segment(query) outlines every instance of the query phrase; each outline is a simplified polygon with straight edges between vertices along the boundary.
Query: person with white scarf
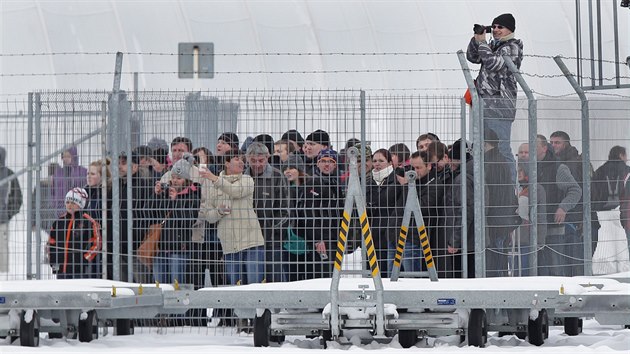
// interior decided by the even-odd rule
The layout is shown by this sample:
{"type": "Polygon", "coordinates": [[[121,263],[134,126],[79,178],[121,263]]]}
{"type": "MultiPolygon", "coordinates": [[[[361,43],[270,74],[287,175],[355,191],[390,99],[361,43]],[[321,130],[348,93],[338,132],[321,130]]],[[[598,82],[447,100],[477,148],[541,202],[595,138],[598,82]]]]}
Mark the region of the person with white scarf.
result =
{"type": "Polygon", "coordinates": [[[381,276],[389,276],[392,267],[397,235],[402,219],[404,208],[404,188],[397,180],[392,163],[391,155],[387,149],[379,149],[372,155],[373,168],[366,181],[366,207],[376,250],[381,276]]]}

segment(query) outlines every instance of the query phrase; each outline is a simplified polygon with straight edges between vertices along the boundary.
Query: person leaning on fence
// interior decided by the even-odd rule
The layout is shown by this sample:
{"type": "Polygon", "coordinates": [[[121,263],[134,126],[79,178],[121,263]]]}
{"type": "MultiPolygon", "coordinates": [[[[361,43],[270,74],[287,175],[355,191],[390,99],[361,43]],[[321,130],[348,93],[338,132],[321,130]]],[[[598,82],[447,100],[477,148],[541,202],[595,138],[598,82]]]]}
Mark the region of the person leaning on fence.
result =
{"type": "MultiPolygon", "coordinates": [[[[390,152],[385,149],[379,149],[372,155],[373,167],[371,174],[366,177],[366,210],[371,229],[377,259],[382,277],[388,277],[391,273],[394,257],[396,250],[398,232],[401,224],[404,207],[404,189],[397,179],[390,152]]],[[[411,241],[406,243],[403,266],[411,267],[413,262],[406,262],[407,258],[412,259],[411,241]]],[[[410,271],[419,269],[405,269],[410,271]]]]}
{"type": "MultiPolygon", "coordinates": [[[[142,242],[149,226],[151,208],[155,206],[151,202],[153,193],[152,188],[152,179],[140,176],[140,157],[132,154],[131,157],[123,153],[119,157],[118,161],[120,202],[120,234],[122,259],[124,264],[131,264],[133,271],[133,281],[139,283],[148,283],[153,282],[152,269],[148,267],[139,261],[138,257],[133,256],[132,261],[126,259],[128,243],[128,209],[131,208],[132,218],[132,240],[131,245],[134,256],[142,242]],[[127,179],[129,173],[128,162],[131,162],[131,195],[128,194],[127,188],[128,184],[127,179]]],[[[121,279],[126,279],[127,270],[125,267],[121,267],[122,270],[121,279]]]]}
{"type": "Polygon", "coordinates": [[[211,171],[200,171],[201,176],[211,182],[207,198],[200,211],[200,219],[213,223],[217,223],[217,230],[224,254],[225,270],[228,283],[232,285],[241,284],[259,283],[263,281],[265,266],[265,253],[264,246],[265,242],[260,225],[253,207],[254,189],[254,182],[252,177],[243,174],[244,170],[244,158],[239,150],[234,149],[227,152],[224,156],[224,168],[218,176],[211,171]]]}
{"type": "MultiPolygon", "coordinates": [[[[107,261],[107,279],[113,279],[113,265],[112,260],[113,242],[112,231],[113,229],[112,214],[107,215],[107,219],[104,219],[103,209],[104,205],[110,214],[112,209],[112,179],[109,160],[107,158],[105,168],[105,176],[103,176],[103,160],[95,160],[89,164],[86,179],[87,183],[84,188],[88,195],[87,203],[84,209],[84,211],[98,222],[101,226],[106,225],[108,232],[106,236],[107,254],[99,254],[93,263],[94,267],[94,272],[98,274],[102,274],[102,261],[101,257],[105,257],[107,261]],[[105,188],[105,195],[103,195],[103,185],[105,188]]],[[[123,248],[123,243],[121,239],[121,251],[123,248]]],[[[101,235],[103,238],[103,233],[101,228],[101,235]]]]}
{"type": "MultiPolygon", "coordinates": [[[[571,145],[570,136],[565,131],[555,131],[550,135],[549,142],[555,157],[558,162],[566,165],[570,170],[572,175],[582,189],[585,181],[582,171],[582,155],[578,152],[577,148],[571,145]]],[[[568,260],[574,265],[571,271],[572,275],[583,275],[583,267],[579,259],[582,259],[584,254],[583,247],[583,213],[584,205],[582,197],[577,205],[568,216],[565,233],[566,237],[575,240],[570,247],[571,258],[568,260]]],[[[597,214],[593,209],[591,212],[591,226],[592,252],[594,252],[597,244],[598,236],[598,232],[600,225],[597,214]]],[[[589,162],[589,175],[592,175],[593,170],[589,162]]]]}
{"type": "MultiPolygon", "coordinates": [[[[497,133],[499,140],[499,150],[506,160],[511,163],[510,173],[514,181],[516,176],[514,156],[510,147],[511,131],[516,112],[517,88],[516,79],[508,68],[503,56],[509,56],[517,68],[520,68],[523,57],[523,44],[521,40],[514,37],[515,26],[515,20],[512,14],[507,13],[498,16],[492,22],[492,40],[488,43],[486,39],[486,32],[476,31],[469,43],[467,51],[467,58],[470,62],[482,65],[475,82],[475,86],[483,102],[483,117],[484,129],[489,128],[497,133]]],[[[484,27],[475,25],[475,29],[484,27]]]]}
{"type": "MultiPolygon", "coordinates": [[[[452,265],[452,260],[453,256],[447,253],[447,248],[444,225],[444,202],[446,191],[446,185],[438,177],[437,172],[429,161],[429,155],[427,151],[416,151],[411,156],[410,161],[410,165],[417,174],[416,185],[416,192],[419,198],[420,208],[431,248],[433,258],[439,278],[453,278],[452,265]],[[449,262],[451,266],[446,266],[444,262],[449,262]]],[[[416,246],[420,244],[419,236],[417,232],[417,226],[413,217],[410,224],[408,236],[416,246]]],[[[405,177],[401,182],[406,185],[408,182],[405,177]]]]}
{"type": "MultiPolygon", "coordinates": [[[[467,278],[475,278],[475,260],[474,208],[474,180],[472,156],[467,152],[461,157],[461,140],[456,140],[452,146],[449,159],[445,154],[448,165],[444,168],[448,173],[441,176],[446,176],[444,180],[446,190],[445,197],[445,214],[444,223],[446,235],[447,252],[455,257],[445,260],[444,264],[448,273],[452,267],[453,277],[462,277],[462,262],[467,262],[468,271],[467,278]],[[462,255],[462,231],[465,227],[467,231],[467,253],[462,255]],[[466,200],[461,200],[462,183],[466,183],[466,200]],[[466,220],[463,219],[463,210],[465,204],[466,210],[466,220]],[[465,176],[462,172],[462,164],[466,165],[465,176]]],[[[432,162],[436,162],[437,156],[433,156],[431,146],[428,151],[432,162]]]]}
{"type": "Polygon", "coordinates": [[[159,245],[159,251],[157,256],[153,261],[153,272],[155,280],[164,283],[185,282],[187,265],[189,261],[189,252],[191,247],[193,228],[198,218],[201,199],[201,185],[192,181],[191,171],[194,161],[192,154],[186,152],[171,168],[169,186],[157,197],[156,204],[157,220],[162,220],[163,224],[159,245]]]}
{"type": "MultiPolygon", "coordinates": [[[[410,166],[416,173],[416,193],[418,197],[423,220],[425,226],[433,257],[438,273],[438,277],[447,277],[442,268],[441,262],[446,254],[446,247],[444,235],[439,233],[444,229],[439,225],[443,220],[445,186],[438,181],[437,174],[429,160],[427,151],[417,151],[411,154],[410,161],[410,166]]],[[[410,221],[407,238],[414,246],[413,256],[417,258],[422,256],[422,252],[421,243],[417,231],[417,225],[413,216],[410,221]]],[[[407,186],[409,180],[405,177],[399,177],[400,183],[407,186]]],[[[403,266],[406,268],[404,264],[405,260],[408,256],[404,254],[403,261],[403,266]]],[[[405,189],[403,196],[407,196],[409,190],[405,189]]],[[[424,265],[426,270],[426,262],[418,262],[419,264],[424,265]]]]}
{"type": "Polygon", "coordinates": [[[538,182],[544,187],[547,194],[547,206],[546,215],[547,229],[546,246],[539,261],[540,269],[539,275],[566,276],[572,275],[569,257],[573,257],[572,246],[578,241],[566,237],[566,225],[576,218],[571,216],[573,211],[578,204],[582,196],[582,189],[566,165],[556,160],[546,139],[543,135],[537,135],[536,152],[538,162],[537,171],[538,182]]]}
{"type": "MultiPolygon", "coordinates": [[[[17,178],[15,178],[0,184],[0,273],[9,273],[9,223],[12,218],[19,213],[22,203],[22,192],[17,178]]],[[[15,175],[14,172],[6,166],[6,150],[0,146],[0,182],[15,175]]]]}
{"type": "Polygon", "coordinates": [[[518,204],[514,182],[511,178],[509,163],[498,151],[499,138],[492,129],[485,129],[484,134],[484,165],[486,221],[486,277],[493,277],[508,276],[508,255],[512,232],[521,224],[522,220],[517,212],[518,204]]]}
{"type": "Polygon", "coordinates": [[[300,154],[290,154],[283,172],[289,183],[289,207],[290,227],[282,247],[287,251],[289,259],[289,281],[330,277],[331,273],[330,261],[335,250],[332,247],[338,230],[334,224],[339,221],[339,198],[331,193],[332,189],[317,176],[309,176],[306,172],[306,166],[300,154]]]}
{"type": "Polygon", "coordinates": [[[100,224],[87,213],[81,210],[87,205],[88,193],[82,188],[76,187],[67,192],[65,199],[66,213],[53,223],[47,247],[49,263],[57,279],[101,278],[101,275],[94,272],[94,262],[101,249],[101,243],[100,224]]]}
{"type": "Polygon", "coordinates": [[[270,154],[267,146],[259,142],[253,142],[248,148],[246,154],[248,166],[244,173],[254,179],[254,206],[265,240],[266,264],[266,274],[265,278],[267,282],[278,282],[287,281],[286,267],[285,263],[287,259],[286,252],[283,248],[283,241],[289,225],[288,212],[288,192],[286,179],[281,171],[270,164],[269,160],[270,154]]]}

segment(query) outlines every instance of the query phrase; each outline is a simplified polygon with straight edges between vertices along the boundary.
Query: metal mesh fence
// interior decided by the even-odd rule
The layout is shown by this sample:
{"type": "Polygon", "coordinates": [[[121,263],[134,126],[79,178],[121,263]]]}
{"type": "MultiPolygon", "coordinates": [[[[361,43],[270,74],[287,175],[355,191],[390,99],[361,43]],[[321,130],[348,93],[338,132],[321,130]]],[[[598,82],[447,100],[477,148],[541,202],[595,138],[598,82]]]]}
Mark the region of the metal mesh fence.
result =
{"type": "MultiPolygon", "coordinates": [[[[582,103],[575,100],[538,100],[535,116],[542,139],[527,151],[537,155],[536,188],[529,184],[532,171],[523,144],[529,143],[528,126],[531,118],[524,100],[518,102],[509,144],[515,165],[496,158],[503,139],[472,135],[470,108],[457,96],[428,96],[409,91],[281,90],[273,91],[173,92],[142,91],[116,94],[104,92],[44,92],[31,95],[29,101],[3,102],[1,131],[6,163],[18,177],[12,180],[0,178],[0,187],[11,189],[17,180],[23,199],[17,215],[8,223],[7,246],[0,251],[9,269],[2,273],[7,279],[104,277],[129,281],[189,284],[194,288],[330,277],[347,181],[347,149],[358,142],[361,183],[382,277],[390,276],[406,201],[405,171],[414,170],[418,174],[417,193],[439,277],[567,275],[623,270],[628,261],[623,198],[614,205],[615,192],[604,195],[608,204],[594,193],[610,186],[624,187],[625,150],[618,160],[616,174],[599,172],[613,146],[628,146],[628,103],[620,99],[588,101],[589,132],[584,132],[582,103]],[[471,145],[456,142],[461,140],[490,142],[480,166],[474,168],[471,145]],[[158,251],[152,254],[145,241],[161,227],[158,251]],[[482,194],[472,182],[471,173],[482,173],[482,194]],[[584,216],[586,189],[594,211],[584,216]],[[484,261],[483,272],[475,274],[473,259],[484,261]],[[484,237],[473,234],[478,223],[483,223],[484,237]],[[575,151],[569,147],[559,131],[566,132],[575,151]],[[472,208],[474,199],[481,200],[482,210],[472,208]],[[66,194],[77,186],[86,194],[66,194]],[[592,238],[592,254],[583,247],[592,238]],[[585,223],[592,225],[590,235],[585,235],[585,223]],[[428,143],[437,136],[443,144],[428,143]],[[582,169],[583,158],[592,165],[582,169]],[[83,207],[75,214],[72,204],[83,207]],[[454,244],[465,233],[468,239],[454,244]],[[518,223],[508,220],[518,214],[518,223]],[[194,154],[188,161],[185,152],[194,154]]],[[[227,334],[250,326],[248,314],[198,309],[183,315],[138,323],[149,325],[227,326],[227,334]]],[[[366,268],[359,218],[354,213],[349,226],[349,241],[344,267],[356,272],[366,268]]],[[[401,267],[410,276],[427,269],[416,226],[412,220],[401,267]]]]}

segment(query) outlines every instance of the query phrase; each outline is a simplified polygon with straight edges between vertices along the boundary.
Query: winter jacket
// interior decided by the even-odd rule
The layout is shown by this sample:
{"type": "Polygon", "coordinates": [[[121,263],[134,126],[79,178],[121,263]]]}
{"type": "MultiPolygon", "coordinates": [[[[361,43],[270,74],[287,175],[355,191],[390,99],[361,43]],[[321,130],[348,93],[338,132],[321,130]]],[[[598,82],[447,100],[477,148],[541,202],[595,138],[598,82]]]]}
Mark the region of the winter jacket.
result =
{"type": "Polygon", "coordinates": [[[375,245],[386,250],[388,240],[395,242],[399,233],[404,211],[405,193],[406,188],[398,183],[395,172],[393,170],[383,181],[382,185],[378,185],[371,176],[366,181],[366,207],[368,217],[375,241],[375,245]]]}
{"type": "Polygon", "coordinates": [[[476,80],[476,87],[480,95],[484,102],[484,118],[500,118],[514,121],[516,111],[517,85],[516,80],[511,72],[508,68],[503,56],[508,55],[512,60],[518,69],[520,68],[523,57],[523,44],[521,40],[513,38],[505,40],[494,40],[489,43],[481,42],[477,42],[473,36],[468,46],[467,53],[467,59],[471,62],[477,64],[481,64],[480,72],[476,80]]]}
{"type": "Polygon", "coordinates": [[[53,268],[56,274],[63,274],[69,278],[80,277],[85,273],[86,269],[94,260],[101,250],[101,243],[100,224],[85,212],[79,211],[73,214],[67,213],[53,223],[48,243],[49,249],[50,264],[53,268]]]}
{"type": "MultiPolygon", "coordinates": [[[[120,233],[122,244],[127,245],[128,212],[129,204],[131,204],[132,218],[133,218],[132,231],[133,250],[135,251],[142,242],[150,224],[156,220],[150,218],[154,206],[152,202],[154,184],[151,179],[141,177],[138,173],[132,175],[131,188],[131,198],[128,198],[127,187],[127,177],[120,177],[120,233]]],[[[126,246],[123,251],[126,252],[126,246]]]]}
{"type": "Polygon", "coordinates": [[[546,219],[548,226],[548,234],[555,235],[559,230],[551,230],[552,225],[556,225],[554,220],[556,211],[559,207],[568,213],[564,222],[581,222],[581,213],[574,211],[582,196],[582,190],[578,183],[574,178],[569,169],[566,165],[558,162],[549,149],[544,158],[538,162],[538,181],[544,188],[546,192],[547,202],[546,219]]]}
{"type": "MultiPolygon", "coordinates": [[[[17,177],[8,182],[0,185],[0,224],[8,223],[19,211],[23,202],[21,189],[17,177]]],[[[6,156],[6,150],[0,146],[0,181],[5,179],[14,175],[12,170],[5,166],[6,156]]]]}
{"type": "MultiPolygon", "coordinates": [[[[446,188],[451,186],[450,170],[442,174],[442,177],[447,177],[447,182],[438,177],[437,169],[432,169],[427,176],[425,176],[416,182],[416,186],[422,215],[429,239],[431,248],[433,252],[445,250],[446,246],[444,229],[445,207],[446,188]]],[[[412,231],[418,228],[414,218],[411,218],[409,234],[412,238],[413,244],[420,244],[419,238],[416,231],[412,231]]],[[[407,192],[404,193],[406,199],[407,192]]]]}
{"type": "Polygon", "coordinates": [[[447,243],[452,247],[458,249],[462,249],[462,228],[467,227],[467,242],[468,252],[474,252],[474,189],[473,160],[466,161],[466,173],[464,177],[461,172],[461,167],[454,171],[452,171],[453,175],[451,188],[446,188],[445,204],[444,202],[446,215],[445,222],[447,243]],[[466,183],[466,200],[462,202],[461,195],[462,183],[466,183]],[[466,220],[462,220],[463,209],[462,207],[465,202],[467,209],[466,220]]]}
{"type": "Polygon", "coordinates": [[[217,223],[217,231],[224,254],[236,253],[253,247],[264,246],[262,231],[253,207],[254,188],[254,181],[250,176],[241,174],[237,175],[226,175],[223,170],[216,181],[210,186],[207,199],[200,211],[199,218],[210,223],[217,223]],[[231,213],[221,214],[218,208],[223,205],[231,208],[231,213]]]}
{"type": "Polygon", "coordinates": [[[618,160],[611,160],[606,162],[595,171],[591,183],[592,209],[598,211],[611,210],[619,206],[619,198],[624,186],[623,181],[630,172],[630,167],[624,161],[618,160]]]}
{"type": "Polygon", "coordinates": [[[244,173],[250,175],[254,181],[254,206],[265,240],[267,249],[281,249],[284,234],[288,226],[288,192],[286,179],[280,170],[274,168],[269,164],[267,164],[262,174],[254,177],[249,167],[244,173]]]}
{"type": "Polygon", "coordinates": [[[53,199],[53,206],[57,211],[57,215],[63,214],[65,211],[65,194],[71,189],[75,187],[84,187],[87,174],[87,169],[79,165],[79,161],[76,147],[72,146],[67,150],[72,156],[72,161],[69,165],[65,165],[57,170],[53,176],[53,189],[52,193],[53,199]]]}
{"type": "Polygon", "coordinates": [[[328,184],[319,177],[313,176],[305,176],[303,185],[289,185],[289,203],[291,226],[295,234],[305,239],[307,242],[309,249],[315,249],[315,244],[321,241],[326,242],[326,247],[330,257],[335,249],[339,227],[339,222],[342,211],[342,201],[338,194],[338,186],[328,184]]]}
{"type": "Polygon", "coordinates": [[[201,191],[200,186],[195,183],[187,187],[177,194],[177,198],[173,200],[169,197],[169,192],[162,192],[158,197],[158,207],[160,218],[164,221],[159,246],[159,248],[163,253],[189,251],[192,240],[192,235],[193,225],[196,223],[200,207],[201,191]]]}

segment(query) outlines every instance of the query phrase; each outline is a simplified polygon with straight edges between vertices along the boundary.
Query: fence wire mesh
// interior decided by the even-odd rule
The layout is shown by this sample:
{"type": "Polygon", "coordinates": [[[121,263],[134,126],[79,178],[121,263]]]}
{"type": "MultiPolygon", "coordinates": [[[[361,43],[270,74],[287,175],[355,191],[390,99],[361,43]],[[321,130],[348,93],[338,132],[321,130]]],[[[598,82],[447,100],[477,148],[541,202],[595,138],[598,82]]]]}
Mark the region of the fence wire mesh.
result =
{"type": "MultiPolygon", "coordinates": [[[[625,184],[630,109],[626,99],[588,100],[589,135],[584,132],[582,105],[577,99],[537,99],[538,138],[535,150],[528,147],[528,107],[525,101],[517,102],[516,120],[511,125],[510,155],[517,163],[507,165],[508,179],[495,178],[504,162],[493,160],[490,147],[483,157],[483,195],[476,195],[467,175],[475,171],[467,156],[472,146],[466,144],[462,155],[458,141],[492,141],[491,137],[473,137],[469,107],[457,96],[429,96],[407,91],[305,90],[246,91],[186,92],[153,91],[123,92],[43,92],[30,95],[30,100],[3,101],[0,123],[5,166],[11,167],[15,178],[0,176],[0,192],[21,191],[20,204],[15,193],[8,211],[20,211],[3,224],[3,279],[100,277],[130,281],[190,284],[194,288],[330,277],[347,178],[346,150],[353,145],[359,149],[359,169],[382,276],[390,275],[405,206],[405,170],[415,170],[419,176],[417,191],[439,277],[493,276],[580,275],[587,269],[599,274],[622,270],[628,265],[628,210],[621,193],[625,184]],[[530,192],[528,159],[537,153],[537,197],[530,192]],[[495,209],[509,210],[519,217],[520,226],[506,227],[497,218],[509,224],[508,215],[493,215],[495,209]],[[592,213],[583,217],[585,183],[591,182],[592,213]],[[157,253],[145,250],[146,239],[161,227],[157,253]],[[472,261],[477,254],[485,254],[485,273],[476,274],[472,261]],[[481,220],[486,224],[483,242],[472,226],[481,220]],[[517,204],[498,204],[492,200],[508,194],[517,204]],[[452,244],[467,228],[468,244],[452,244]],[[484,209],[473,210],[473,198],[482,198],[484,209]],[[592,238],[592,254],[585,254],[584,244],[592,238]],[[537,219],[537,237],[533,237],[531,220],[537,219]],[[585,222],[591,224],[591,236],[583,234],[585,222]],[[460,199],[464,184],[468,197],[460,199]],[[184,152],[194,155],[188,162],[184,152]]],[[[181,316],[141,321],[137,325],[175,326],[177,331],[192,326],[201,332],[217,325],[227,334],[250,330],[249,315],[201,308],[181,316]]],[[[365,269],[359,217],[352,215],[344,268],[357,271],[365,269]]],[[[417,232],[411,224],[402,269],[411,273],[426,270],[417,232]]]]}

